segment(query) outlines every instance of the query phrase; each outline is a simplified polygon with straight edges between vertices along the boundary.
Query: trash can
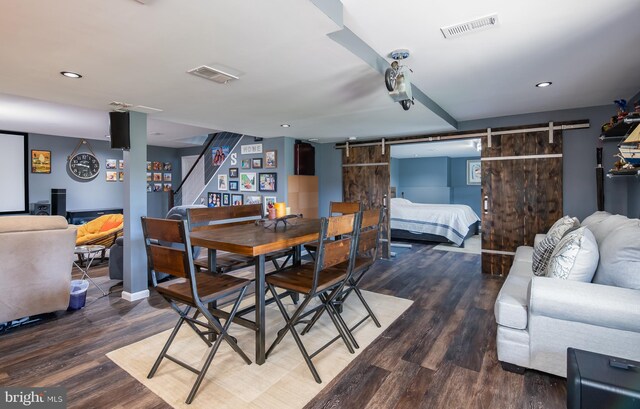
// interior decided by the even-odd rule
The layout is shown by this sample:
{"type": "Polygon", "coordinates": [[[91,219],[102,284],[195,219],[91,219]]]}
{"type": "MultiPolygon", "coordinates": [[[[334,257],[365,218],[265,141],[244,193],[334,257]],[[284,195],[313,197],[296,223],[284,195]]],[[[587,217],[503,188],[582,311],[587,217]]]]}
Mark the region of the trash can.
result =
{"type": "Polygon", "coordinates": [[[90,283],[86,280],[72,280],[70,287],[70,298],[69,302],[68,311],[74,310],[78,310],[85,306],[86,298],[87,291],[90,283]]]}

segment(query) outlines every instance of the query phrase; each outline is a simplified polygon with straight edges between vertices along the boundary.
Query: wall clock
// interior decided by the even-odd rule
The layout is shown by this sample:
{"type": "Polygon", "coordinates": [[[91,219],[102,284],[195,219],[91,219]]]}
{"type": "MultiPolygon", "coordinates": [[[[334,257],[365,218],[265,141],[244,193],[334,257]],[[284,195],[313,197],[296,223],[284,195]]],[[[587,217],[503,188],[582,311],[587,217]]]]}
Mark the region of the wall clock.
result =
{"type": "Polygon", "coordinates": [[[83,180],[90,180],[95,178],[99,174],[100,168],[100,163],[95,154],[86,140],[82,140],[68,158],[68,164],[69,170],[73,176],[83,180]],[[77,152],[82,145],[86,145],[90,152],[77,152]]]}

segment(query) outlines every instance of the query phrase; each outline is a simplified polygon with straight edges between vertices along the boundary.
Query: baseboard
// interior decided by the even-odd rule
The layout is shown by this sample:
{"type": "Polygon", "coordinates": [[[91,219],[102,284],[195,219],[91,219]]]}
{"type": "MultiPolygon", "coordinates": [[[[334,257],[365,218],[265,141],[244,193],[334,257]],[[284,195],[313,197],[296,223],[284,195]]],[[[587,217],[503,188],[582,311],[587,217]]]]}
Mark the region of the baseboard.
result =
{"type": "Polygon", "coordinates": [[[122,298],[127,301],[132,302],[140,300],[146,298],[148,298],[150,294],[148,289],[146,290],[145,290],[133,293],[130,293],[126,291],[122,291],[122,298]]]}

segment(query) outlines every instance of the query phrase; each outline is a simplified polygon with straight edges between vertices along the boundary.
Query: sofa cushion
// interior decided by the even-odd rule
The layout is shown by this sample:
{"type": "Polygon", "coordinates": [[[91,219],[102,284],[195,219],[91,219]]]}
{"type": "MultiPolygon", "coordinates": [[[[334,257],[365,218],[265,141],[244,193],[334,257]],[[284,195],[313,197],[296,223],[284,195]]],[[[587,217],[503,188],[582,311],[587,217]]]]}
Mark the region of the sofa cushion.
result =
{"type": "Polygon", "coordinates": [[[61,216],[12,216],[8,217],[0,217],[0,233],[27,232],[31,231],[62,230],[67,229],[69,226],[66,219],[61,216]]]}
{"type": "Polygon", "coordinates": [[[593,283],[610,285],[633,289],[640,289],[640,223],[635,219],[631,219],[634,223],[627,226],[616,229],[607,235],[600,247],[600,261],[593,283]]]}
{"type": "Polygon", "coordinates": [[[517,261],[525,261],[529,263],[531,263],[534,250],[534,248],[529,246],[521,246],[517,247],[516,252],[514,258],[514,262],[517,261]]]}
{"type": "Polygon", "coordinates": [[[532,275],[531,270],[531,263],[524,261],[514,261],[508,276],[501,289],[494,306],[494,313],[496,318],[496,322],[500,325],[516,329],[526,329],[528,317],[528,290],[532,275]]]}
{"type": "Polygon", "coordinates": [[[582,221],[581,226],[589,226],[592,224],[597,223],[602,221],[612,215],[611,214],[611,213],[604,211],[596,211],[591,215],[586,218],[582,221]]]}
{"type": "Polygon", "coordinates": [[[545,275],[547,266],[552,253],[557,245],[565,234],[578,228],[580,224],[576,218],[572,218],[568,216],[564,216],[552,225],[544,239],[539,242],[534,248],[532,262],[533,274],[540,276],[545,275]]]}
{"type": "Polygon", "coordinates": [[[587,227],[593,234],[598,244],[601,245],[606,237],[612,232],[617,229],[626,226],[630,225],[630,223],[633,223],[633,219],[630,219],[625,216],[621,215],[611,215],[600,222],[596,222],[589,225],[587,227]]]}
{"type": "Polygon", "coordinates": [[[556,278],[587,282],[591,281],[598,265],[599,257],[598,247],[595,238],[591,232],[587,227],[580,227],[580,228],[566,234],[557,245],[551,256],[547,269],[547,276],[556,278]]]}

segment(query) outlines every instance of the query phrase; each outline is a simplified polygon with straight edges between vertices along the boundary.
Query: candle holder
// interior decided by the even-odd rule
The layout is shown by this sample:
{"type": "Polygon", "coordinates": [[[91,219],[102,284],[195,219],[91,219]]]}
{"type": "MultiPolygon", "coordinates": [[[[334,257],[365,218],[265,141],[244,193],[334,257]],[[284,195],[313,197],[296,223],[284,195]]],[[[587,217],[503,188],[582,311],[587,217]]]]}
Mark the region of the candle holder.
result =
{"type": "Polygon", "coordinates": [[[276,231],[278,229],[278,225],[282,223],[282,230],[286,230],[287,227],[291,227],[295,226],[295,219],[302,218],[302,214],[295,214],[293,215],[288,215],[281,217],[273,219],[264,218],[256,220],[255,223],[257,225],[262,225],[264,228],[269,229],[276,231]]]}

